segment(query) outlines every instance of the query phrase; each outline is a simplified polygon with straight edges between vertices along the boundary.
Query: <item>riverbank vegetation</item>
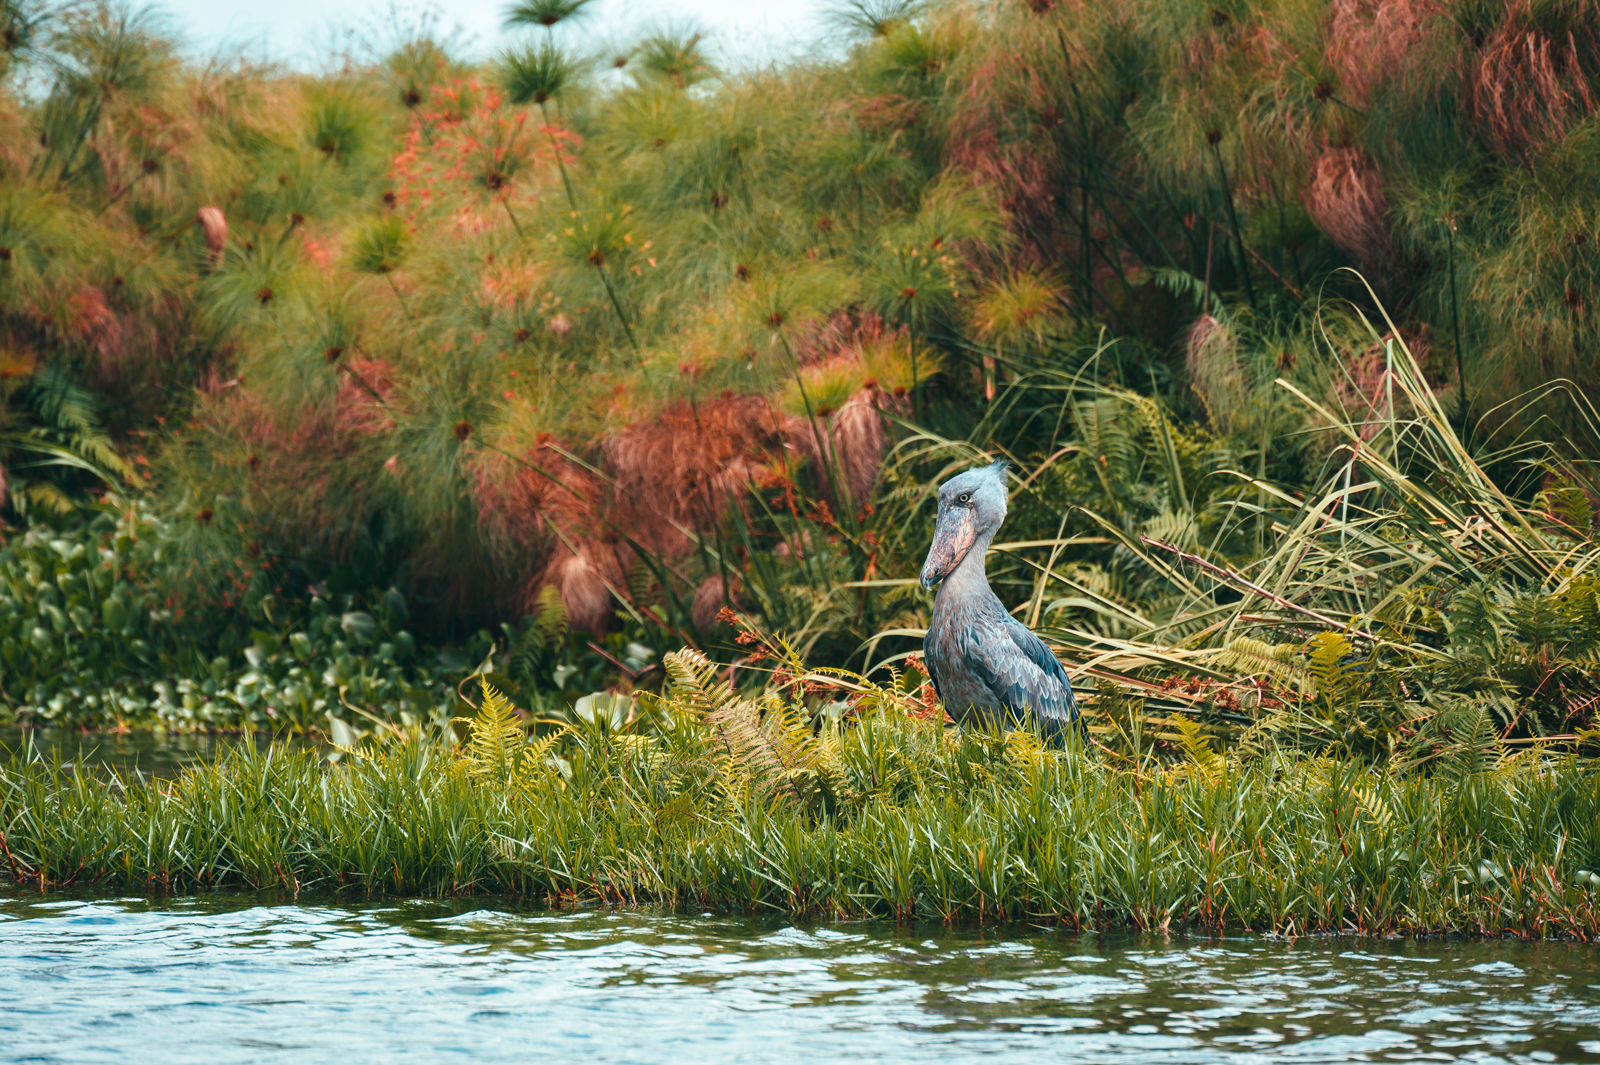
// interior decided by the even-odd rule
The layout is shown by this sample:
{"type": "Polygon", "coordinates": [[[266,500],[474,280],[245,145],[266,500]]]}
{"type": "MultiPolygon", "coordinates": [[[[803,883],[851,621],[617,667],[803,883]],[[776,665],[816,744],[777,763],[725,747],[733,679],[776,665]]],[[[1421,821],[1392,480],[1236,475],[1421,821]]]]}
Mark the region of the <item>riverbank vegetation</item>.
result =
{"type": "Polygon", "coordinates": [[[214,888],[405,895],[514,894],[560,904],[613,904],[781,913],[798,918],[889,917],[1214,933],[1237,928],[1293,934],[1460,934],[1595,938],[1600,934],[1600,778],[1583,760],[1524,752],[1487,772],[1466,767],[1425,775],[1273,750],[1219,754],[1193,723],[1175,719],[1184,756],[1162,760],[1125,734],[1115,752],[1049,751],[1026,733],[957,732],[918,712],[903,675],[882,689],[836,674],[796,678],[848,697],[848,720],[823,714],[813,731],[798,700],[741,701],[700,655],[675,652],[673,695],[629,719],[599,713],[528,744],[509,707],[491,689],[461,749],[413,731],[351,753],[331,769],[313,752],[243,746],[172,781],[114,780],[46,759],[14,759],[0,770],[0,824],[9,874],[18,884],[186,893],[214,888]]]}
{"type": "Polygon", "coordinates": [[[911,583],[932,524],[930,486],[964,464],[1001,453],[1015,460],[1012,513],[989,567],[1002,598],[1058,648],[1082,691],[1096,738],[1150,726],[1173,753],[1172,713],[1194,720],[1220,747],[1327,754],[1412,772],[1582,751],[1595,726],[1596,589],[1593,282],[1600,227],[1594,172],[1597,9],[1582,3],[1294,0],[1252,5],[1124,0],[1092,6],[1031,2],[858,5],[834,59],[742,72],[717,68],[704,37],[661,33],[597,52],[572,6],[529,3],[490,62],[468,63],[424,19],[308,75],[239,61],[192,62],[156,16],[117,6],[8,6],[0,139],[0,459],[6,491],[0,567],[0,713],[23,724],[319,730],[345,741],[388,725],[444,730],[481,675],[500,685],[525,719],[577,720],[662,690],[669,652],[705,652],[752,694],[788,684],[717,618],[727,608],[810,663],[883,679],[917,647],[929,600],[911,583]]]}

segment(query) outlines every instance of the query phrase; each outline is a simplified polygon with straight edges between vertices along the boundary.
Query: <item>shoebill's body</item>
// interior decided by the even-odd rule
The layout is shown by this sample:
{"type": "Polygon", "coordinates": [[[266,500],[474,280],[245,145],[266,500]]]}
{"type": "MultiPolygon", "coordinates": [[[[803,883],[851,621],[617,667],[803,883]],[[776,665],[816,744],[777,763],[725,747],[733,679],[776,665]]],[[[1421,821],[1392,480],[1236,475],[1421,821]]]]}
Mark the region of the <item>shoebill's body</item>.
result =
{"type": "Polygon", "coordinates": [[[1069,680],[1058,659],[1042,640],[1010,615],[991,590],[985,574],[985,555],[1006,515],[1005,460],[958,475],[940,487],[936,532],[920,579],[925,590],[939,584],[923,654],[937,693],[952,717],[963,723],[974,719],[1004,728],[1033,727],[1057,743],[1077,722],[1078,710],[1069,680]]]}

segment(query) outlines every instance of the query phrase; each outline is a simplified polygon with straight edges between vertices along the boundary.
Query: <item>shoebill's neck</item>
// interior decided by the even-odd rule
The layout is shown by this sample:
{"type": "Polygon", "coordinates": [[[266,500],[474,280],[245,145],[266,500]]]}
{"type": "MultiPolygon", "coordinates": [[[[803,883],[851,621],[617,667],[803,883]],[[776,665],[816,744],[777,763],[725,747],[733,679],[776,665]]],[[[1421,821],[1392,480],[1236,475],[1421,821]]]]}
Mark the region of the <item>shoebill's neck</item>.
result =
{"type": "Polygon", "coordinates": [[[953,606],[958,603],[979,601],[993,596],[985,573],[985,561],[986,553],[995,536],[996,531],[992,530],[981,535],[956,568],[941,584],[936,601],[942,600],[953,606]]]}

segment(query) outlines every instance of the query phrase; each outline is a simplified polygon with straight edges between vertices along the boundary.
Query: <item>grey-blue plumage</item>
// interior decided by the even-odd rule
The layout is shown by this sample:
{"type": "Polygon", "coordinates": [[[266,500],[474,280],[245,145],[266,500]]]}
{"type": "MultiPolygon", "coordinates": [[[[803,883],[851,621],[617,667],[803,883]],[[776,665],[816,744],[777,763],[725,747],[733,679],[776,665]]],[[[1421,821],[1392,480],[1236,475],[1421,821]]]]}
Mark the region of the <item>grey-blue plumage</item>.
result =
{"type": "Polygon", "coordinates": [[[1006,515],[1005,460],[958,475],[940,487],[936,532],[920,579],[925,589],[939,584],[923,654],[938,695],[951,715],[962,722],[974,717],[1004,727],[1035,726],[1045,735],[1057,740],[1078,721],[1078,709],[1066,671],[1044,642],[1007,612],[987,582],[984,557],[1006,515]]]}

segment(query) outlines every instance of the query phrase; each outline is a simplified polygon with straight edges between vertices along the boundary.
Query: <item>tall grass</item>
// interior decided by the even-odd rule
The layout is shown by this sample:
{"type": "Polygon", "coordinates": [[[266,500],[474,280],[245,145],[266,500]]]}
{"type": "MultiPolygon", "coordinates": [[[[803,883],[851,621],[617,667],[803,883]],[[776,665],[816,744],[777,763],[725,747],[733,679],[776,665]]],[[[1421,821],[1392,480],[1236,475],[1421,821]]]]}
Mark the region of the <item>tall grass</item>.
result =
{"type": "Polygon", "coordinates": [[[1049,752],[1027,735],[959,734],[909,714],[887,697],[864,701],[832,736],[823,788],[792,791],[780,776],[736,772],[717,752],[726,733],[683,701],[667,702],[668,722],[577,728],[535,746],[497,747],[483,731],[461,752],[414,735],[326,766],[312,753],[246,745],[169,783],[112,779],[43,758],[15,758],[0,771],[0,820],[6,868],[17,883],[179,892],[223,887],[371,894],[516,894],[557,904],[653,904],[830,918],[867,916],[954,921],[1022,920],[1080,928],[1322,932],[1600,937],[1600,777],[1590,762],[1523,754],[1488,772],[1426,777],[1328,759],[1265,754],[1243,765],[1196,742],[1187,758],[1123,771],[1084,751],[1049,752]]]}

